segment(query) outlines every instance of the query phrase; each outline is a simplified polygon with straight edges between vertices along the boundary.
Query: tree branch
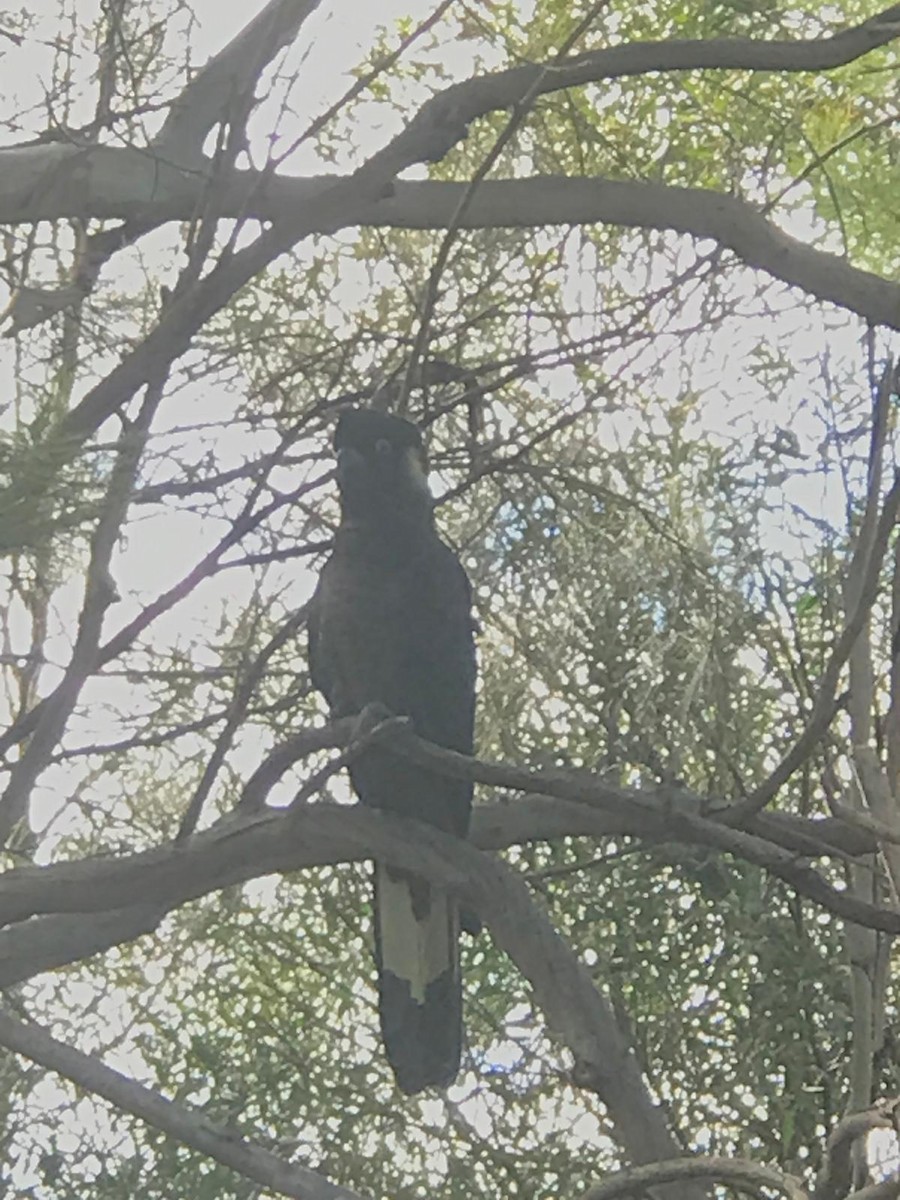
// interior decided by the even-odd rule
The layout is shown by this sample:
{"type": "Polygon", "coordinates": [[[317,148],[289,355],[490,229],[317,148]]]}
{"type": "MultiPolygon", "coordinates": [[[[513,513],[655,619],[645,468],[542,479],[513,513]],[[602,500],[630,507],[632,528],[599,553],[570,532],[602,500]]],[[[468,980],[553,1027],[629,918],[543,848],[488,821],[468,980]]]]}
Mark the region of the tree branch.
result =
{"type": "Polygon", "coordinates": [[[533,91],[540,95],[600,81],[650,73],[695,70],[747,70],[791,73],[830,70],[853,61],[900,36],[900,5],[894,5],[853,27],[827,38],[799,40],[709,39],[633,43],[589,52],[559,63],[529,65],[503,70],[450,86],[427,103],[422,115],[430,106],[454,113],[456,119],[467,123],[490,112],[514,106],[533,91]]]}
{"type": "Polygon", "coordinates": [[[806,1193],[794,1178],[778,1170],[746,1160],[711,1157],[684,1157],[672,1160],[657,1162],[621,1171],[594,1185],[584,1195],[583,1200],[617,1200],[621,1196],[641,1193],[660,1184],[686,1180],[718,1183],[765,1198],[771,1190],[779,1191],[791,1200],[807,1200],[806,1193]]]}
{"type": "Polygon", "coordinates": [[[855,1143],[874,1129],[893,1128],[898,1105],[898,1100],[882,1101],[863,1111],[851,1113],[840,1121],[828,1138],[825,1159],[813,1192],[813,1200],[840,1200],[850,1191],[852,1175],[852,1152],[855,1143]]]}
{"type": "MultiPolygon", "coordinates": [[[[20,922],[0,932],[0,986],[7,986],[82,959],[152,931],[168,910],[182,902],[181,896],[159,903],[120,908],[88,916],[85,912],[64,913],[66,905],[76,910],[83,902],[80,895],[58,897],[53,915],[27,917],[48,879],[46,874],[31,878],[15,870],[0,877],[0,909],[5,920],[20,922]]],[[[499,850],[516,844],[567,837],[636,835],[635,823],[624,814],[612,815],[596,807],[531,794],[510,802],[477,805],[473,817],[471,842],[482,849],[499,850]]],[[[784,814],[766,815],[768,832],[781,838],[785,846],[801,853],[838,853],[852,848],[860,854],[871,852],[876,844],[837,820],[810,821],[784,814]]],[[[330,857],[317,834],[313,805],[303,848],[296,847],[296,868],[350,860],[354,857],[348,850],[330,857]]],[[[73,872],[98,870],[102,878],[105,859],[93,859],[80,864],[58,864],[38,871],[62,871],[71,881],[73,872]]],[[[248,855],[261,852],[250,835],[246,844],[248,855]]],[[[331,743],[310,737],[309,750],[331,743]]],[[[259,875],[269,870],[265,860],[256,864],[259,875]]],[[[285,816],[282,810],[270,815],[277,821],[285,816]]],[[[646,840],[656,842],[667,840],[665,834],[646,840]]],[[[129,898],[109,903],[127,904],[129,898]]],[[[150,852],[165,855],[166,850],[150,852]]]]}
{"type": "MultiPolygon", "coordinates": [[[[743,262],[813,296],[852,311],[875,324],[900,329],[900,284],[854,266],[839,256],[812,247],[783,232],[747,201],[705,189],[606,179],[540,176],[529,179],[484,181],[457,222],[460,230],[603,223],[710,238],[733,251],[743,262]]],[[[225,177],[217,205],[221,217],[245,217],[285,224],[302,211],[310,218],[306,233],[330,233],[350,227],[442,230],[455,218],[469,185],[463,183],[399,180],[387,196],[349,199],[339,219],[325,208],[316,209],[322,194],[348,177],[266,178],[260,172],[236,171],[225,177]]],[[[100,148],[87,152],[91,160],[83,164],[92,189],[81,199],[96,215],[125,216],[130,213],[157,211],[160,221],[190,218],[202,193],[202,178],[166,166],[137,150],[100,148]]],[[[18,159],[25,150],[0,151],[0,222],[14,224],[37,219],[35,205],[21,206],[14,172],[21,169],[18,159]]],[[[77,205],[78,179],[54,201],[52,186],[37,202],[47,220],[65,218],[77,205]]],[[[34,148],[61,158],[75,158],[70,147],[34,148]]]]}
{"type": "MultiPolygon", "coordinates": [[[[131,646],[156,619],[189,595],[200,583],[209,578],[220,568],[222,556],[244,537],[262,524],[270,516],[320,486],[330,476],[326,475],[303,484],[287,495],[278,497],[260,509],[254,510],[251,498],[225,535],[184,577],[149,604],[105,643],[98,648],[90,670],[94,671],[116,658],[131,646]]],[[[0,754],[4,754],[31,734],[43,718],[46,711],[55,703],[63,685],[59,685],[0,734],[0,754]]]]}
{"type": "Polygon", "coordinates": [[[148,387],[136,421],[127,423],[120,439],[118,454],[110,475],[102,511],[92,535],[90,559],[85,580],[85,594],[72,655],[61,682],[54,691],[52,701],[44,706],[26,750],[12,769],[7,787],[0,799],[0,845],[5,844],[11,833],[26,817],[31,790],[38,776],[47,764],[72,712],[82,688],[94,667],[105,613],[117,595],[110,573],[110,562],[128,511],[134,482],[152,422],[162,398],[163,382],[157,378],[148,387]]]}
{"type": "MultiPolygon", "coordinates": [[[[596,51],[559,63],[527,65],[480,76],[455,84],[428,100],[401,134],[352,177],[296,180],[273,177],[269,172],[234,172],[217,187],[217,210],[222,217],[255,217],[287,227],[245,250],[231,266],[234,290],[300,237],[354,225],[392,225],[432,228],[467,228],[604,221],[713,237],[749,263],[878,323],[900,328],[900,288],[830,256],[819,254],[772,227],[757,211],[738,199],[700,190],[608,181],[541,179],[484,184],[460,213],[469,184],[398,184],[399,203],[378,204],[388,183],[412,163],[439,159],[466,136],[469,122],[492,111],[516,107],[526,97],[627,76],[685,70],[743,69],[791,72],[834,69],[892,41],[900,32],[900,6],[896,6],[830,38],[801,41],[705,40],[638,43],[596,51]],[[322,194],[361,178],[375,185],[340,190],[340,203],[315,210],[322,194]],[[440,199],[440,216],[431,210],[434,199],[440,199]]],[[[0,152],[0,223],[15,224],[88,215],[154,223],[193,216],[213,164],[202,158],[187,165],[155,150],[60,144],[13,147],[0,152]]],[[[195,146],[221,112],[213,111],[224,89],[247,86],[255,69],[293,36],[315,4],[274,0],[182,93],[160,135],[195,146]]],[[[216,286],[203,288],[203,321],[219,308],[204,309],[216,286]]]]}
{"type": "Polygon", "coordinates": [[[900,1193],[900,1178],[895,1176],[869,1185],[859,1189],[849,1195],[848,1200],[896,1200],[900,1193]]]}
{"type": "MultiPolygon", "coordinates": [[[[140,895],[145,906],[158,901],[169,910],[188,894],[201,895],[215,876],[219,887],[274,870],[293,870],[302,846],[310,846],[310,835],[333,861],[374,856],[391,865],[414,869],[462,896],[483,915],[500,947],[510,956],[530,983],[551,1028],[575,1056],[574,1079],[600,1096],[609,1109],[623,1148],[637,1162],[670,1156],[678,1151],[661,1110],[650,1099],[628,1044],[607,1001],[596,991],[589,975],[532,900],[528,888],[515,872],[469,845],[427,827],[401,821],[362,808],[323,804],[253,818],[248,822],[226,822],[217,827],[214,849],[208,833],[154,856],[155,862],[138,865],[139,856],[103,863],[112,876],[85,892],[83,870],[99,863],[69,864],[69,870],[83,879],[68,896],[67,908],[99,911],[124,882],[120,870],[128,874],[128,896],[140,895]]],[[[24,868],[34,881],[48,868],[24,868]]]]}
{"type": "Polygon", "coordinates": [[[262,1146],[241,1138],[232,1130],[219,1127],[205,1115],[173,1101],[108,1067],[97,1059],[59,1041],[39,1025],[17,1019],[7,1012],[0,1010],[0,1044],[61,1076],[185,1144],[279,1194],[301,1200],[362,1200],[359,1194],[331,1183],[322,1176],[298,1164],[289,1164],[262,1146]]]}
{"type": "MultiPolygon", "coordinates": [[[[126,907],[138,891],[143,902],[173,907],[219,888],[267,874],[373,856],[365,837],[384,837],[386,826],[400,831],[391,845],[403,857],[403,829],[418,838],[421,827],[360,808],[320,804],[289,811],[273,809],[247,820],[242,814],[223,821],[175,847],[167,846],[116,859],[104,858],[39,867],[22,867],[0,875],[0,925],[16,922],[38,914],[102,911],[126,907]]],[[[429,744],[402,729],[394,729],[391,745],[396,752],[449,774],[509,789],[533,791],[569,802],[578,829],[600,835],[610,832],[609,815],[628,833],[653,841],[676,841],[707,846],[762,866],[828,910],[874,928],[900,932],[900,913],[861,901],[835,889],[795,854],[749,832],[734,830],[697,815],[689,795],[676,792],[654,794],[613,787],[586,772],[536,771],[478,760],[429,744]]],[[[332,725],[301,731],[290,742],[273,750],[247,782],[243,803],[255,806],[294,762],[315,750],[346,745],[357,729],[357,720],[349,717],[332,725]]],[[[446,853],[479,853],[470,845],[444,835],[442,845],[446,853]]],[[[810,842],[816,822],[806,822],[810,842]]],[[[780,823],[770,821],[762,828],[776,830],[780,823]]],[[[453,889],[459,882],[449,878],[446,885],[453,889]]]]}
{"type": "Polygon", "coordinates": [[[247,101],[263,70],[279,50],[293,42],[304,22],[318,7],[320,0],[271,0],[222,51],[211,59],[183,90],[174,102],[154,145],[168,160],[195,166],[201,159],[205,138],[215,125],[228,119],[236,102],[247,101]]]}
{"type": "MultiPolygon", "coordinates": [[[[469,845],[436,830],[355,806],[321,804],[228,820],[182,844],[124,858],[24,868],[0,876],[0,897],[4,918],[12,919],[36,912],[65,912],[65,916],[25,921],[0,935],[0,985],[23,978],[15,955],[23,950],[33,969],[42,939],[49,934],[59,952],[62,937],[79,929],[73,912],[101,912],[107,934],[121,941],[133,936],[187,899],[264,874],[320,863],[374,857],[391,865],[423,873],[462,897],[484,917],[500,947],[506,951],[529,981],[551,1027],[575,1055],[573,1081],[594,1091],[608,1107],[624,1149],[638,1162],[670,1157],[679,1150],[646,1092],[640,1073],[606,1000],[595,991],[588,975],[531,899],[526,885],[513,871],[469,845]],[[141,912],[121,911],[134,894],[142,897],[141,912]]],[[[472,774],[493,775],[503,769],[491,764],[467,763],[472,774]]],[[[443,755],[422,743],[417,749],[432,762],[443,755]]],[[[80,918],[87,930],[97,929],[90,917],[80,918]]],[[[875,912],[899,925],[898,914],[875,912]]],[[[591,817],[595,811],[585,803],[580,811],[591,817]]]]}
{"type": "MultiPolygon", "coordinates": [[[[747,201],[706,189],[675,187],[652,183],[616,181],[608,179],[543,176],[521,180],[485,181],[458,223],[462,229],[601,223],[672,232],[710,239],[731,250],[745,263],[817,298],[852,311],[875,323],[900,329],[900,285],[854,266],[835,255],[814,248],[786,234],[747,201]]],[[[464,184],[400,181],[393,194],[356,219],[354,224],[440,230],[450,221],[465,190],[464,184]]]]}

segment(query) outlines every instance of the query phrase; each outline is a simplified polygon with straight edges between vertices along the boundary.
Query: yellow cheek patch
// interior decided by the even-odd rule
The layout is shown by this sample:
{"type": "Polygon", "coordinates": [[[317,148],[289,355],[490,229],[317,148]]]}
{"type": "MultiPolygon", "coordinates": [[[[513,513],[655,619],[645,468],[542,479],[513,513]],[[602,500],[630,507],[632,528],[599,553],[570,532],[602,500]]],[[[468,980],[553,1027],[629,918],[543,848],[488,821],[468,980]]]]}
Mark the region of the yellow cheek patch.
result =
{"type": "Polygon", "coordinates": [[[403,467],[410,485],[417,491],[430,495],[430,490],[424,456],[420,450],[415,447],[406,447],[403,452],[403,467]]]}

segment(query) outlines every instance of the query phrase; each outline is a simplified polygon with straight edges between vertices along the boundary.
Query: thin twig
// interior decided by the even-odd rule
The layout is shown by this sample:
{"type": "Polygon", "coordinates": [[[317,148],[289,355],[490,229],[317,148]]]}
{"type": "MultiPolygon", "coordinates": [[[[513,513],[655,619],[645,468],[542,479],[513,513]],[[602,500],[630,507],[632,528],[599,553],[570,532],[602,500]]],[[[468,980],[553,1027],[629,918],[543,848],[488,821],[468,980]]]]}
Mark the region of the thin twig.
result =
{"type": "Polygon", "coordinates": [[[102,511],[91,541],[91,553],[85,583],[85,594],[72,655],[61,682],[54,691],[51,703],[44,704],[27,749],[12,769],[7,787],[0,801],[0,845],[4,844],[16,827],[25,820],[29,798],[36,779],[47,765],[62,734],[83,686],[93,669],[105,614],[117,596],[110,572],[110,562],[128,511],[133,485],[152,421],[162,400],[163,379],[159,378],[147,387],[143,403],[134,423],[127,425],[120,440],[120,449],[111,473],[102,511]]]}
{"type": "Polygon", "coordinates": [[[304,605],[286,620],[259,653],[238,684],[228,710],[224,726],[217,739],[200,781],[186,809],[175,840],[181,840],[189,836],[196,828],[203,806],[238,729],[245,716],[255,690],[262,678],[270,660],[302,627],[306,620],[308,606],[304,605]]]}
{"type": "Polygon", "coordinates": [[[598,0],[565,40],[551,63],[543,66],[529,88],[515,101],[512,112],[505,125],[469,181],[443,236],[427,282],[416,338],[410,353],[397,406],[401,415],[405,412],[413,385],[426,352],[441,280],[462,221],[473,200],[478,189],[518,130],[542,90],[546,79],[588,29],[609,0],[598,0]]]}
{"type": "Polygon", "coordinates": [[[874,533],[871,550],[865,558],[854,557],[847,570],[860,573],[861,581],[857,603],[834,646],[825,667],[807,724],[768,779],[749,796],[731,807],[727,814],[720,814],[720,819],[736,826],[767,805],[802,764],[807,760],[830,725],[834,710],[834,700],[841,672],[865,624],[877,594],[881,570],[890,537],[900,512],[900,470],[887,495],[874,533]]]}

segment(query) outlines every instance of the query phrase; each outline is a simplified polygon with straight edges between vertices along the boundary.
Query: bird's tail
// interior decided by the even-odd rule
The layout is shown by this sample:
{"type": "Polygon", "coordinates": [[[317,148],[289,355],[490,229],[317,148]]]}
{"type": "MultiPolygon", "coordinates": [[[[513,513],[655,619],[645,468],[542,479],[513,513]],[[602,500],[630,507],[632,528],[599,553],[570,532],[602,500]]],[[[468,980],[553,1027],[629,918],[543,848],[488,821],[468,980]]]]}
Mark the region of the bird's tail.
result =
{"type": "Polygon", "coordinates": [[[424,879],[375,863],[375,943],[378,972],[380,1021],[385,1049],[400,1089],[411,1095],[430,1085],[446,1086],[453,1081],[459,1069],[462,1034],[462,1003],[459,958],[459,913],[457,904],[445,891],[432,887],[424,879]]]}

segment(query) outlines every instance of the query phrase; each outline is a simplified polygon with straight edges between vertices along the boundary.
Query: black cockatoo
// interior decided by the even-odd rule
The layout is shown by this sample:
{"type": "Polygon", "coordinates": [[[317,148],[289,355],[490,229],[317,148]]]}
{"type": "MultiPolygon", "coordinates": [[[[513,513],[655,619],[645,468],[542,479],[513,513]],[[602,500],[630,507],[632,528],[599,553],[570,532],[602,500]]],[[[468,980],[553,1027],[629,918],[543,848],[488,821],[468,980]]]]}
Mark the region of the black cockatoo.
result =
{"type": "MultiPolygon", "coordinates": [[[[367,704],[378,703],[397,715],[408,716],[420,737],[467,754],[472,753],[476,671],[470,585],[459,559],[436,533],[422,440],[416,427],[401,418],[358,408],[341,414],[334,437],[341,516],[332,554],[324,566],[309,612],[309,644],[312,681],[325,696],[334,718],[359,713],[367,704]]],[[[411,1095],[430,1085],[446,1086],[456,1077],[460,1060],[462,1027],[458,905],[446,893],[420,877],[375,863],[375,941],[381,1027],[386,1052],[400,1088],[411,1095]]],[[[362,803],[431,824],[463,838],[468,832],[473,786],[414,764],[375,745],[350,764],[350,778],[362,803]]]]}

